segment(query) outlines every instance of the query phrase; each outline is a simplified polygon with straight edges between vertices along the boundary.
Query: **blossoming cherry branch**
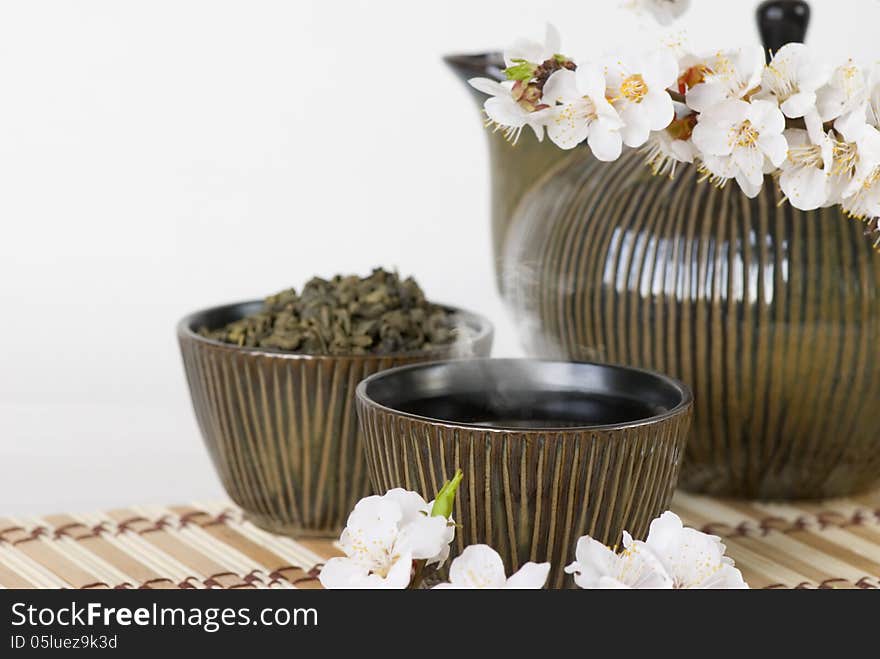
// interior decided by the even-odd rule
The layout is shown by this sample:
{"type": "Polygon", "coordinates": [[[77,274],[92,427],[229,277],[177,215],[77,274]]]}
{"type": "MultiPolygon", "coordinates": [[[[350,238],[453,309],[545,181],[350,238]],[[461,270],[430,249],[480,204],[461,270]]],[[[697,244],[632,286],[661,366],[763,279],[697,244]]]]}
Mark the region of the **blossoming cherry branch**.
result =
{"type": "Polygon", "coordinates": [[[875,246],[880,247],[880,108],[880,62],[866,72],[851,60],[829,69],[802,43],[788,43],[777,50],[767,65],[761,47],[720,51],[706,55],[676,53],[672,48],[660,48],[652,52],[577,62],[562,53],[557,30],[549,25],[543,43],[519,39],[505,54],[504,82],[474,77],[469,83],[490,97],[483,103],[488,124],[515,143],[526,126],[541,140],[546,136],[558,147],[569,150],[585,142],[599,161],[616,161],[624,146],[643,149],[653,173],[674,176],[678,163],[693,163],[706,179],[721,187],[733,178],[747,196],[756,197],[768,173],[774,176],[791,205],[805,211],[839,204],[849,216],[866,221],[877,234],[875,246]]]}

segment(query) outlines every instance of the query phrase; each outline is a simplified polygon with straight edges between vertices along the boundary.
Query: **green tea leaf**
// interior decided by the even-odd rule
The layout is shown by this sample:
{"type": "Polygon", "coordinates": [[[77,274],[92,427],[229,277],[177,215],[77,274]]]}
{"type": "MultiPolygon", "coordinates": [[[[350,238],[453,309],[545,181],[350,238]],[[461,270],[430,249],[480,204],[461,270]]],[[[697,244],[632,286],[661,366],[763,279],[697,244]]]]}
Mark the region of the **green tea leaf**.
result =
{"type": "Polygon", "coordinates": [[[292,288],[266,298],[262,309],[256,313],[218,328],[200,328],[199,333],[206,337],[240,346],[266,348],[304,354],[343,355],[386,354],[421,351],[452,343],[460,336],[453,314],[443,307],[428,302],[422,290],[412,278],[401,279],[398,274],[377,268],[367,277],[338,275],[328,280],[316,277],[307,283],[300,294],[292,288]]]}

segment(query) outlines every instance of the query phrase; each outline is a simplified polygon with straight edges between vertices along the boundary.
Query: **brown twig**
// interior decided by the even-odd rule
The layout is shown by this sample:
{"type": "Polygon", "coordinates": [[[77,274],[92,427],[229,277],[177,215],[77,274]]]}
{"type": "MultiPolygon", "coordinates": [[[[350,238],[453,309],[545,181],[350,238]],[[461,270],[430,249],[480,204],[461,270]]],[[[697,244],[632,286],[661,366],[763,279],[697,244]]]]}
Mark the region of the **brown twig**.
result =
{"type": "Polygon", "coordinates": [[[673,101],[681,104],[686,106],[686,99],[685,95],[677,91],[668,88],[668,92],[673,101]]]}

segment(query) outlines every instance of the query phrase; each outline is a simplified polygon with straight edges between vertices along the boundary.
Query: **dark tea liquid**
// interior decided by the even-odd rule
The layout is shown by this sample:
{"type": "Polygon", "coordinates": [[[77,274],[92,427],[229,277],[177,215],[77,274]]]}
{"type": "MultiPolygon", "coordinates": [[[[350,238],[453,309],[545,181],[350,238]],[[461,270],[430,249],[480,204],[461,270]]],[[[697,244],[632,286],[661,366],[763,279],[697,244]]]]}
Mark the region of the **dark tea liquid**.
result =
{"type": "Polygon", "coordinates": [[[396,408],[408,413],[454,423],[463,423],[491,427],[534,429],[575,427],[624,423],[646,419],[661,413],[663,409],[632,399],[564,391],[548,392],[508,392],[473,395],[449,394],[413,399],[398,403],[396,408]]]}

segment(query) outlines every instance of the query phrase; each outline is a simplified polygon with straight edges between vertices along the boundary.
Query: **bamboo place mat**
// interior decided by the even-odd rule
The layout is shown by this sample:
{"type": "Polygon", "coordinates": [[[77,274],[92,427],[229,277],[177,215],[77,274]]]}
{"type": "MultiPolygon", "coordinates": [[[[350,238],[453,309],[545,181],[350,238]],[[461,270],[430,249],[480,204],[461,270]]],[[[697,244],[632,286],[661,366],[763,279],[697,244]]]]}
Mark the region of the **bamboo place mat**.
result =
{"type": "MultiPolygon", "coordinates": [[[[0,517],[0,588],[169,588],[173,589],[238,588],[319,588],[317,574],[324,560],[339,553],[331,540],[294,540],[262,531],[244,519],[240,510],[227,501],[171,507],[138,507],[86,515],[59,514],[38,518],[0,517]]],[[[673,507],[689,525],[722,537],[752,588],[880,588],[880,491],[872,494],[825,502],[767,503],[721,500],[681,493],[674,498],[673,507]]]]}

